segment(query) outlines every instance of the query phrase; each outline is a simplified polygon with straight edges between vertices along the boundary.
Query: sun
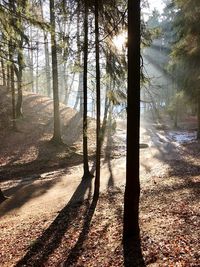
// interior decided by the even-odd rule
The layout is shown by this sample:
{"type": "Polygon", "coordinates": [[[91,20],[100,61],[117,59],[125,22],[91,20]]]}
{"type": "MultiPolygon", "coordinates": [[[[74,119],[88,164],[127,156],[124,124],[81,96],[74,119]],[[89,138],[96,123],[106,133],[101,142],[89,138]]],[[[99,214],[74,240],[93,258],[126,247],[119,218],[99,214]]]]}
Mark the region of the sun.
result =
{"type": "Polygon", "coordinates": [[[127,40],[127,33],[128,32],[124,31],[122,32],[117,35],[113,37],[113,42],[116,48],[121,51],[123,49],[126,44],[127,40]]]}

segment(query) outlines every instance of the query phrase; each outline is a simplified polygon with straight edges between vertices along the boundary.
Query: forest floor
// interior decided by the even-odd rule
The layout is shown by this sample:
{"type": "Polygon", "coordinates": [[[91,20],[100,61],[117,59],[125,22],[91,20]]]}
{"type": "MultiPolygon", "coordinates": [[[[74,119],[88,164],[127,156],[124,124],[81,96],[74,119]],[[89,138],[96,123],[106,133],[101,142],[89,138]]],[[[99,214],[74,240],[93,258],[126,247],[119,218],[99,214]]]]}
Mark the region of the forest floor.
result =
{"type": "MultiPolygon", "coordinates": [[[[175,137],[177,132],[172,129],[168,117],[163,117],[164,126],[151,120],[141,122],[141,143],[145,143],[149,146],[141,151],[140,155],[141,167],[141,197],[140,212],[141,246],[143,256],[137,259],[133,257],[132,247],[126,248],[122,243],[123,198],[125,179],[125,124],[121,121],[117,123],[117,129],[111,128],[111,132],[105,142],[101,171],[101,193],[98,203],[92,201],[94,179],[90,180],[81,180],[82,174],[81,115],[61,104],[62,134],[65,145],[61,146],[55,146],[49,142],[52,135],[52,102],[49,98],[26,93],[24,99],[24,117],[17,121],[18,131],[13,132],[7,117],[10,99],[3,88],[0,93],[0,106],[5,108],[0,109],[0,187],[8,199],[0,205],[0,266],[4,267],[17,266],[77,266],[90,267],[175,266],[199,266],[199,233],[199,193],[200,171],[200,143],[194,141],[179,143],[175,137]]],[[[95,137],[94,122],[90,119],[89,132],[90,167],[94,168],[95,137]]],[[[185,131],[183,128],[190,123],[190,133],[194,133],[195,122],[192,118],[188,118],[188,123],[184,122],[178,130],[179,134],[185,131]]]]}

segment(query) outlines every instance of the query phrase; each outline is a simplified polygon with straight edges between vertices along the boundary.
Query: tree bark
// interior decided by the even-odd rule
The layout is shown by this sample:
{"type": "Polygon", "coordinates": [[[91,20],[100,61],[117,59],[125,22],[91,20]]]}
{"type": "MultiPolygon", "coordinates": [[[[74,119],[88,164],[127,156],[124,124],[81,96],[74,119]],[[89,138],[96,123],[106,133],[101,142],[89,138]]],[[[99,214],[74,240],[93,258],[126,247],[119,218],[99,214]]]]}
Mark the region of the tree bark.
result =
{"type": "Polygon", "coordinates": [[[4,61],[5,60],[1,59],[1,64],[2,74],[3,86],[6,86],[6,81],[5,68],[4,61]]]}
{"type": "Polygon", "coordinates": [[[88,96],[87,80],[88,64],[88,1],[86,0],[85,3],[84,25],[84,29],[85,33],[84,38],[84,61],[83,80],[83,171],[84,171],[83,175],[83,179],[92,177],[92,175],[89,170],[88,157],[88,137],[87,133],[88,127],[87,112],[88,104],[87,100],[88,96]]]}
{"type": "MultiPolygon", "coordinates": [[[[9,55],[10,67],[9,75],[10,81],[9,83],[11,88],[12,104],[12,126],[13,130],[16,130],[16,108],[15,91],[15,85],[14,64],[13,59],[14,49],[14,45],[12,39],[13,38],[10,38],[8,44],[9,55]]],[[[10,10],[15,11],[15,9],[13,1],[9,0],[9,6],[10,10]]],[[[10,17],[10,24],[13,25],[16,23],[13,17],[10,17]]]]}
{"type": "Polygon", "coordinates": [[[94,195],[94,199],[98,199],[99,195],[100,185],[100,165],[101,147],[100,128],[100,117],[101,111],[100,106],[101,108],[100,99],[101,101],[100,90],[100,75],[99,48],[99,1],[97,0],[95,2],[95,44],[96,64],[96,112],[96,169],[95,184],[94,195]]]}
{"type": "Polygon", "coordinates": [[[15,80],[14,71],[13,54],[12,41],[10,41],[9,44],[9,60],[11,64],[8,69],[9,77],[8,83],[11,89],[12,112],[12,126],[13,130],[16,130],[16,107],[15,90],[15,83],[14,78],[15,80]]]}
{"type": "Polygon", "coordinates": [[[81,71],[79,74],[79,75],[78,92],[77,90],[76,100],[74,105],[74,109],[80,110],[79,111],[81,114],[83,110],[82,103],[82,96],[83,80],[83,74],[81,71]],[[79,108],[78,106],[79,103],[79,108]]]}
{"type": "Polygon", "coordinates": [[[13,64],[14,64],[13,62],[12,65],[10,67],[10,81],[11,79],[10,83],[11,87],[12,101],[12,124],[13,130],[16,130],[16,107],[15,103],[16,105],[15,94],[15,87],[14,76],[15,78],[14,73],[14,68],[13,64]]]}
{"type": "Polygon", "coordinates": [[[16,117],[19,118],[23,116],[22,111],[22,103],[23,99],[22,88],[22,81],[24,64],[23,45],[24,38],[23,35],[24,30],[23,23],[21,17],[21,12],[26,12],[26,6],[27,2],[26,0],[24,1],[19,1],[17,4],[18,8],[17,9],[17,13],[18,17],[17,20],[18,29],[20,33],[19,36],[18,46],[18,50],[17,61],[18,65],[17,84],[18,94],[17,98],[16,111],[16,117]]]}
{"type": "Polygon", "coordinates": [[[59,98],[58,79],[58,73],[57,54],[57,48],[55,32],[55,11],[54,0],[50,0],[50,13],[51,33],[51,41],[52,61],[52,68],[53,88],[53,95],[54,115],[54,132],[51,141],[56,144],[62,144],[61,134],[60,123],[59,104],[59,98]]]}
{"type": "Polygon", "coordinates": [[[140,116],[140,0],[129,0],[128,3],[128,88],[127,111],[127,152],[126,175],[126,182],[124,200],[124,239],[134,236],[139,236],[139,202],[140,192],[139,169],[139,138],[140,116]]]}
{"type": "MultiPolygon", "coordinates": [[[[39,85],[38,87],[39,83],[39,42],[37,42],[36,45],[36,91],[37,95],[39,92],[39,85]]],[[[38,36],[38,31],[37,34],[38,36]]]]}
{"type": "MultiPolygon", "coordinates": [[[[101,150],[102,148],[102,147],[105,135],[106,128],[107,126],[107,122],[108,112],[110,105],[110,101],[108,97],[108,93],[111,88],[111,78],[109,76],[110,80],[110,81],[107,81],[106,88],[105,104],[104,111],[104,115],[101,128],[101,150]]],[[[106,56],[106,72],[108,76],[109,73],[109,65],[111,60],[111,56],[112,55],[108,54],[106,56]]]]}
{"type": "Polygon", "coordinates": [[[30,62],[30,72],[31,80],[30,78],[32,92],[34,92],[34,72],[33,68],[34,70],[33,57],[33,37],[32,26],[30,26],[30,49],[28,50],[30,62]]]}
{"type": "Polygon", "coordinates": [[[6,68],[7,70],[7,76],[6,74],[7,81],[7,85],[6,83],[8,90],[10,87],[10,66],[8,63],[6,68]]]}
{"type": "Polygon", "coordinates": [[[77,12],[77,64],[79,71],[79,81],[77,93],[76,100],[74,105],[74,109],[77,109],[79,102],[79,108],[78,108],[81,113],[82,113],[83,110],[82,105],[82,96],[83,80],[83,76],[81,60],[81,51],[80,34],[80,1],[78,1],[77,12]]]}
{"type": "Polygon", "coordinates": [[[19,48],[18,57],[18,66],[17,83],[18,94],[17,96],[16,113],[16,117],[19,118],[23,116],[22,111],[22,101],[23,97],[22,92],[22,83],[23,67],[23,58],[22,45],[22,41],[21,39],[20,45],[21,47],[19,48]]]}
{"type": "MultiPolygon", "coordinates": [[[[43,30],[44,42],[45,61],[45,71],[46,77],[47,93],[48,97],[52,96],[51,95],[51,79],[50,70],[49,53],[48,36],[48,34],[44,31],[46,30],[43,30]]],[[[41,0],[40,1],[41,14],[42,20],[44,20],[43,4],[41,0]]]]}

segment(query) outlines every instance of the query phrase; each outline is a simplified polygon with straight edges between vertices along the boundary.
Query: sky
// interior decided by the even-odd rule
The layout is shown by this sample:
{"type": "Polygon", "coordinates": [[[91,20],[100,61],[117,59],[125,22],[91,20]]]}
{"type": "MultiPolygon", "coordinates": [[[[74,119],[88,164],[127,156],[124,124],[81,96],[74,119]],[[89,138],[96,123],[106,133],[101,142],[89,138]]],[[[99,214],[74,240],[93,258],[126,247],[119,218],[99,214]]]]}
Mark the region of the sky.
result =
{"type": "Polygon", "coordinates": [[[162,12],[164,5],[162,1],[163,0],[148,0],[150,8],[150,10],[153,10],[155,8],[161,12],[162,12]]]}
{"type": "Polygon", "coordinates": [[[149,6],[149,8],[146,8],[142,10],[143,16],[143,17],[145,21],[148,20],[150,14],[152,14],[152,11],[156,8],[161,14],[165,5],[162,0],[148,0],[149,6]]]}

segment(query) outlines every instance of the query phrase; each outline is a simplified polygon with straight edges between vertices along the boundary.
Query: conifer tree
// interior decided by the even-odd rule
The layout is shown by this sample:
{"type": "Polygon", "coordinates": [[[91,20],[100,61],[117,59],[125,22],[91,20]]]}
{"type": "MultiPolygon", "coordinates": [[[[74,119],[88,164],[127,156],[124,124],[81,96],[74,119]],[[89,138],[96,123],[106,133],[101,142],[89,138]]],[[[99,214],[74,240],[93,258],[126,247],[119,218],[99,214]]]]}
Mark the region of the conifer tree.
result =
{"type": "Polygon", "coordinates": [[[88,20],[89,4],[87,0],[85,0],[84,3],[85,7],[84,8],[84,33],[85,31],[84,38],[84,56],[83,83],[83,166],[84,170],[83,179],[92,177],[92,175],[89,170],[88,157],[88,133],[87,135],[88,125],[87,111],[88,107],[88,82],[87,78],[88,72],[88,20]]]}
{"type": "Polygon", "coordinates": [[[177,38],[171,54],[172,55],[173,65],[174,69],[178,70],[177,73],[177,80],[179,84],[179,87],[184,89],[187,94],[194,102],[197,106],[198,128],[197,135],[197,139],[200,139],[200,97],[199,76],[200,54],[200,49],[199,45],[200,39],[200,29],[199,25],[200,17],[200,2],[197,0],[182,0],[178,1],[175,1],[177,10],[175,21],[176,30],[177,38]]]}
{"type": "Polygon", "coordinates": [[[57,53],[56,33],[55,16],[55,7],[54,0],[50,0],[50,7],[49,5],[50,10],[50,14],[51,34],[51,43],[52,63],[52,69],[53,89],[53,95],[54,115],[54,132],[51,141],[56,144],[62,144],[61,134],[60,121],[59,101],[59,97],[58,78],[58,72],[57,53]]]}
{"type": "Polygon", "coordinates": [[[101,102],[100,87],[100,61],[99,54],[100,56],[99,45],[99,9],[100,3],[101,1],[96,0],[95,3],[95,12],[94,10],[95,16],[95,47],[96,67],[96,115],[96,169],[95,184],[94,199],[98,199],[100,186],[100,166],[101,148],[100,129],[100,123],[101,105],[100,100],[101,102]]]}
{"type": "Polygon", "coordinates": [[[139,233],[139,199],[140,193],[139,170],[139,138],[140,116],[140,0],[129,0],[128,3],[128,83],[127,116],[127,148],[126,183],[124,201],[124,238],[138,237],[139,233]]]}

